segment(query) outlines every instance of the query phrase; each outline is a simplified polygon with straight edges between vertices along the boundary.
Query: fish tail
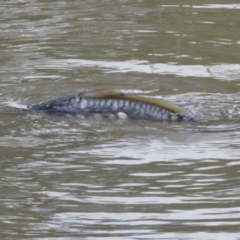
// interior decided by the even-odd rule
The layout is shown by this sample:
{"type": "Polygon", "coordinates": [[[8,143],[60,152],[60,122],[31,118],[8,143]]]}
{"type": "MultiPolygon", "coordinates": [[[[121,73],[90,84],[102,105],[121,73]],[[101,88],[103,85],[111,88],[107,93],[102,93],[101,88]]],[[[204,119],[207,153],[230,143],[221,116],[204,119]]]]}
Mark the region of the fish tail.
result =
{"type": "Polygon", "coordinates": [[[196,119],[192,116],[180,114],[178,114],[177,117],[177,121],[181,121],[192,122],[196,122],[196,119]]]}

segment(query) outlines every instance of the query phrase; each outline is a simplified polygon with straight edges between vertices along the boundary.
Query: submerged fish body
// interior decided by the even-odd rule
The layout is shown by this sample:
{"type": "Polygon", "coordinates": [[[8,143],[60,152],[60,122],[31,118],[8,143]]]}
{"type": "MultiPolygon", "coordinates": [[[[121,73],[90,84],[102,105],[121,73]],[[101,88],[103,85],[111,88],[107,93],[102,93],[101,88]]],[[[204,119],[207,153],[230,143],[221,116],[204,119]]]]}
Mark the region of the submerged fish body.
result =
{"type": "Polygon", "coordinates": [[[29,110],[37,112],[44,112],[54,114],[72,114],[74,115],[79,114],[87,116],[98,114],[108,117],[109,116],[114,115],[118,118],[123,118],[127,117],[135,119],[141,119],[161,121],[195,121],[195,118],[191,116],[183,109],[171,103],[166,102],[162,100],[151,99],[123,93],[110,90],[96,90],[94,91],[87,91],[58,98],[52,99],[28,106],[29,110]]]}

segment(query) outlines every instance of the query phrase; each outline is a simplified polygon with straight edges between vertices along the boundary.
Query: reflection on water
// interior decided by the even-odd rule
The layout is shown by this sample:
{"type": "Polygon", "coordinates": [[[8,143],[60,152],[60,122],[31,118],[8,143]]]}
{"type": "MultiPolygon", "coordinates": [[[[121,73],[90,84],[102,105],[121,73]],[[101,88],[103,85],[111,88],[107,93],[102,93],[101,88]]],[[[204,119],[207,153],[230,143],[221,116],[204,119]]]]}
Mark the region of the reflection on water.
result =
{"type": "MultiPolygon", "coordinates": [[[[240,72],[240,64],[220,64],[211,66],[195,65],[187,65],[165,64],[161,63],[151,64],[145,61],[136,61],[112,62],[89,60],[80,59],[54,60],[46,61],[46,58],[43,63],[30,61],[35,68],[40,70],[69,68],[72,69],[81,67],[84,68],[94,68],[101,69],[107,73],[127,73],[131,72],[151,74],[166,74],[164,75],[172,74],[183,77],[202,77],[215,79],[230,80],[238,80],[240,72]]],[[[29,79],[32,78],[36,78],[36,76],[25,76],[29,79]]],[[[31,64],[28,61],[26,64],[27,65],[31,64]]],[[[56,78],[59,76],[55,76],[56,78]]]]}
{"type": "Polygon", "coordinates": [[[206,1],[202,3],[174,1],[170,3],[163,1],[57,1],[51,2],[39,0],[31,1],[9,1],[1,2],[0,61],[0,156],[1,160],[0,175],[1,202],[0,239],[195,239],[239,239],[240,230],[239,165],[240,104],[239,83],[240,66],[239,4],[235,2],[217,1],[206,1]],[[164,123],[144,121],[101,120],[51,116],[43,114],[31,114],[23,109],[26,104],[87,89],[111,88],[154,98],[162,98],[180,105],[193,112],[199,122],[193,123],[164,123]]]}

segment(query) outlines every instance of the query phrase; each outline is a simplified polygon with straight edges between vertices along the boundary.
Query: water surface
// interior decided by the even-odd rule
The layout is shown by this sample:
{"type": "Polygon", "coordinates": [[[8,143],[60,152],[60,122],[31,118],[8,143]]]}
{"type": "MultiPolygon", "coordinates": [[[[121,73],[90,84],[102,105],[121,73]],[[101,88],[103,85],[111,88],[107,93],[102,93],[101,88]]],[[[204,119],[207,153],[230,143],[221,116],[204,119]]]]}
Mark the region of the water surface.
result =
{"type": "Polygon", "coordinates": [[[0,207],[0,239],[115,239],[223,239],[236,240],[240,238],[240,207],[239,174],[240,156],[239,150],[240,118],[240,42],[239,3],[235,1],[183,1],[127,1],[16,1],[10,0],[1,2],[0,51],[0,187],[1,196],[0,207]],[[30,103],[83,90],[97,88],[113,88],[124,92],[171,101],[191,111],[199,121],[195,123],[164,123],[145,121],[116,121],[53,116],[34,114],[15,108],[20,103],[30,103]]]}

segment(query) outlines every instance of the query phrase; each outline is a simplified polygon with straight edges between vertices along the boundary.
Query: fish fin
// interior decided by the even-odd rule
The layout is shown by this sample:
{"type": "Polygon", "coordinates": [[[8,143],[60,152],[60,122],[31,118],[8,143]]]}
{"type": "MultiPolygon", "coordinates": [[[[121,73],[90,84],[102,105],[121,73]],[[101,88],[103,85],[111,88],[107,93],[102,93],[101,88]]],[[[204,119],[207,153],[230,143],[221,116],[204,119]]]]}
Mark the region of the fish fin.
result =
{"type": "Polygon", "coordinates": [[[96,90],[85,92],[84,97],[102,98],[122,98],[122,97],[124,94],[120,92],[115,91],[110,89],[99,89],[97,90],[96,90]]]}

